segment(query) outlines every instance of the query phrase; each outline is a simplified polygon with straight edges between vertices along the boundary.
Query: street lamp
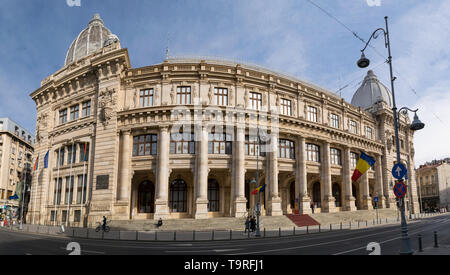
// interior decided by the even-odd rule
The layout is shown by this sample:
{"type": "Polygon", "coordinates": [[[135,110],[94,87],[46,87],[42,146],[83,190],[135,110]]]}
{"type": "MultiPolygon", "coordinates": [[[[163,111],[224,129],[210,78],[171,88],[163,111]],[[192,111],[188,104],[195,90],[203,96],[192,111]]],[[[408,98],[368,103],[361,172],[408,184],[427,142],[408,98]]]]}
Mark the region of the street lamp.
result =
{"type": "MultiPolygon", "coordinates": [[[[383,32],[385,40],[385,46],[388,50],[388,58],[387,62],[390,68],[391,88],[392,95],[394,123],[395,135],[396,142],[397,163],[401,163],[400,155],[399,132],[397,106],[396,108],[395,97],[394,82],[396,79],[393,75],[392,60],[390,44],[388,25],[388,18],[389,17],[385,16],[386,29],[380,28],[376,29],[372,34],[365,46],[361,51],[362,53],[361,57],[357,63],[358,67],[363,68],[367,68],[370,64],[370,60],[365,57],[364,52],[373,37],[375,40],[378,36],[380,30],[383,32]]],[[[411,255],[414,253],[411,248],[410,241],[408,234],[405,212],[404,198],[400,199],[401,209],[401,222],[402,240],[402,244],[400,252],[401,255],[411,255]]],[[[424,125],[418,118],[416,113],[413,122],[409,128],[414,131],[418,130],[423,129],[424,125]]]]}

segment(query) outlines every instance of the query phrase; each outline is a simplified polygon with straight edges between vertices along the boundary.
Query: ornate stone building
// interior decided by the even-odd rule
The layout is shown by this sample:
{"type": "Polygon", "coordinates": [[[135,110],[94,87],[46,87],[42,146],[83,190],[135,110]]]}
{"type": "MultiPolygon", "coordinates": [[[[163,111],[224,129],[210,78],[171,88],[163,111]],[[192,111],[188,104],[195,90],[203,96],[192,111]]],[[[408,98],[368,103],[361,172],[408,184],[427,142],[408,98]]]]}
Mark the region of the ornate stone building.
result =
{"type": "MultiPolygon", "coordinates": [[[[41,87],[30,95],[37,104],[37,138],[35,152],[43,155],[50,149],[49,169],[42,169],[34,181],[40,188],[33,200],[41,206],[35,222],[46,223],[70,221],[71,225],[94,224],[105,215],[114,220],[151,219],[203,218],[226,216],[242,217],[255,207],[256,197],[250,193],[258,186],[252,182],[259,166],[258,180],[267,186],[261,197],[263,215],[281,215],[293,212],[297,204],[300,213],[310,213],[313,201],[317,212],[355,211],[359,209],[372,209],[372,197],[379,196],[379,207],[395,207],[390,171],[395,159],[393,120],[389,92],[371,71],[350,104],[336,95],[304,81],[259,67],[222,60],[187,58],[167,58],[163,63],[132,69],[127,50],[122,48],[119,39],[106,28],[97,14],[71,45],[63,68],[42,81],[41,87]],[[351,183],[351,177],[361,150],[375,158],[376,166],[357,182],[351,183]]],[[[408,127],[409,119],[402,115],[400,132],[402,160],[413,168],[413,134],[408,127]]],[[[415,186],[411,196],[417,205],[415,186]]]]}

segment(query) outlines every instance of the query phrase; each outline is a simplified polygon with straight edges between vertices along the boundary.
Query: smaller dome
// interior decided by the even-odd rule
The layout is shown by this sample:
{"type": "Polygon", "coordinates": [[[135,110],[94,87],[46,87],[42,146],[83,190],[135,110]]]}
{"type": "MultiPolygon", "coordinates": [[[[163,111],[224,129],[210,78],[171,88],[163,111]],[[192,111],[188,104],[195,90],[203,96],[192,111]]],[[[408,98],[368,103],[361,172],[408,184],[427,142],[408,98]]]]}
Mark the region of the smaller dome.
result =
{"type": "Polygon", "coordinates": [[[362,84],[355,93],[352,99],[351,104],[357,107],[360,107],[365,110],[371,107],[375,104],[381,102],[385,102],[388,106],[392,107],[392,95],[389,89],[379,81],[377,77],[372,70],[369,70],[362,84]]]}

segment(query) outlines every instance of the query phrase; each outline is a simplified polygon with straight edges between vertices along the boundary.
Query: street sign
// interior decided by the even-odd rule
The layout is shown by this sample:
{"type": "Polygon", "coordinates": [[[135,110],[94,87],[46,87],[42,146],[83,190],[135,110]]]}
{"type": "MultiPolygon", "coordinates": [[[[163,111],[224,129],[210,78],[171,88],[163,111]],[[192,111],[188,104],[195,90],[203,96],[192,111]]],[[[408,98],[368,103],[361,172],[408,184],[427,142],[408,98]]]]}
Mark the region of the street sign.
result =
{"type": "Polygon", "coordinates": [[[395,164],[392,170],[392,173],[393,177],[399,180],[403,178],[406,175],[407,171],[406,167],[402,164],[400,163],[396,163],[398,164],[395,164]]]}
{"type": "Polygon", "coordinates": [[[405,196],[407,191],[407,186],[401,181],[397,181],[395,185],[393,190],[396,197],[400,199],[404,197],[405,196]]]}

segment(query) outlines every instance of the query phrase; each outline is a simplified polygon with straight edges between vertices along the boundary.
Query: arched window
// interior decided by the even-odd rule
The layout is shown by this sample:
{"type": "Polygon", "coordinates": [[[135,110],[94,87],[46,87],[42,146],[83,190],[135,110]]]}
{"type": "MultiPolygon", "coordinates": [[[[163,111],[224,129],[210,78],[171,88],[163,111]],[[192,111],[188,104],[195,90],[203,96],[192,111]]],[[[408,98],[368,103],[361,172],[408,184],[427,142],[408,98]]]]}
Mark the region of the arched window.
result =
{"type": "Polygon", "coordinates": [[[220,195],[219,191],[220,191],[218,182],[214,179],[209,179],[208,182],[208,211],[211,212],[219,212],[219,201],[220,195]]]}
{"type": "Polygon", "coordinates": [[[139,185],[138,192],[138,213],[154,213],[154,206],[155,188],[153,183],[149,181],[144,181],[139,185]]]}
{"type": "Polygon", "coordinates": [[[335,199],[335,206],[337,207],[341,207],[341,192],[340,187],[338,183],[334,183],[332,187],[332,194],[335,199]]]}
{"type": "Polygon", "coordinates": [[[313,201],[316,209],[317,208],[321,208],[321,197],[320,182],[315,182],[313,186],[313,201]]]}
{"type": "Polygon", "coordinates": [[[180,179],[176,179],[178,180],[173,181],[170,187],[170,211],[173,212],[187,212],[187,186],[184,180],[180,179]]]}

